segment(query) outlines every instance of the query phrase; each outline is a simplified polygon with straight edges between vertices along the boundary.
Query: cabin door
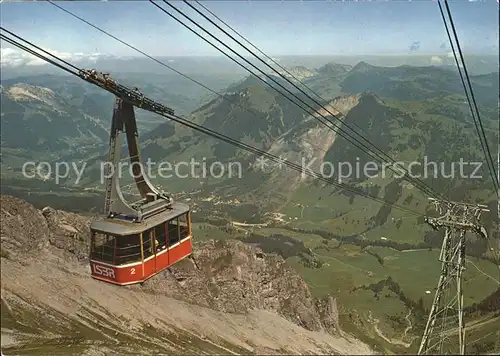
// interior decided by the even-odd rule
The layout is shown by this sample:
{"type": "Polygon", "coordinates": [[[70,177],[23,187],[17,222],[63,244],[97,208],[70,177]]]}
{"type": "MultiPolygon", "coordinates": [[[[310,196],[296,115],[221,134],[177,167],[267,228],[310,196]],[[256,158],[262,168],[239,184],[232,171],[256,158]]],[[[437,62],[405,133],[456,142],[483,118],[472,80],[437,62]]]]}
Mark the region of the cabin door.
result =
{"type": "Polygon", "coordinates": [[[157,273],[164,269],[168,266],[169,259],[168,252],[168,240],[166,234],[166,223],[161,223],[160,225],[156,226],[154,230],[154,234],[153,243],[155,247],[155,263],[154,268],[155,268],[154,272],[157,273]]]}
{"type": "Polygon", "coordinates": [[[142,232],[141,234],[140,232],[140,243],[141,257],[142,269],[141,267],[142,273],[142,277],[140,277],[144,279],[145,273],[145,261],[144,263],[145,255],[145,239],[147,239],[147,231],[146,233],[142,232]]]}
{"type": "Polygon", "coordinates": [[[153,273],[155,273],[158,271],[157,266],[158,261],[158,257],[157,255],[159,251],[159,247],[157,243],[158,240],[157,233],[156,229],[152,229],[151,236],[152,237],[151,240],[153,252],[153,264],[152,269],[153,267],[153,273]]]}
{"type": "Polygon", "coordinates": [[[166,250],[164,253],[165,257],[164,257],[166,262],[166,266],[169,266],[170,264],[170,252],[169,245],[170,247],[169,238],[169,221],[166,221],[164,225],[165,237],[165,242],[166,250]]]}
{"type": "Polygon", "coordinates": [[[147,278],[151,276],[156,270],[155,242],[155,233],[154,229],[150,229],[141,234],[142,238],[143,256],[143,278],[147,278]]]}

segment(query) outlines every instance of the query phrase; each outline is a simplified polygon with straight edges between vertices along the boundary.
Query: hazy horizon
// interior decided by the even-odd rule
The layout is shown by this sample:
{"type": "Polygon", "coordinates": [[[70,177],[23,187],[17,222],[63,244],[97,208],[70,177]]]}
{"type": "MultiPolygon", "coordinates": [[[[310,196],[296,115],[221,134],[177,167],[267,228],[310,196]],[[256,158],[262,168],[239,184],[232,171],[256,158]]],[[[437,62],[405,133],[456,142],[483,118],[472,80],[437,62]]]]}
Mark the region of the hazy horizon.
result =
{"type": "MultiPolygon", "coordinates": [[[[291,1],[202,1],[205,6],[267,54],[274,57],[293,56],[394,56],[415,54],[444,56],[452,52],[438,8],[434,1],[383,2],[291,1]]],[[[214,56],[219,54],[215,49],[154,6],[149,2],[127,1],[87,2],[72,2],[14,2],[2,3],[2,26],[48,50],[61,55],[68,59],[92,59],[110,56],[119,57],[129,57],[138,53],[73,17],[56,6],[71,12],[152,56],[177,58],[214,56]]],[[[498,4],[493,0],[484,2],[452,1],[450,5],[461,46],[465,56],[477,54],[498,54],[498,4]]],[[[187,5],[176,1],[174,6],[217,36],[241,55],[249,54],[187,5]]],[[[36,63],[33,58],[1,40],[2,64],[27,65],[36,63]]],[[[176,12],[162,3],[164,9],[187,21],[176,12]]],[[[193,28],[221,48],[219,44],[195,27],[193,28]]],[[[216,21],[208,12],[198,6],[199,10],[216,21]]]]}
{"type": "MultiPolygon", "coordinates": [[[[456,65],[453,57],[427,54],[399,55],[360,55],[356,56],[350,55],[337,56],[319,55],[294,55],[271,57],[280,64],[288,67],[295,66],[304,66],[310,69],[316,69],[328,63],[333,63],[353,65],[363,61],[376,66],[391,67],[403,65],[422,66],[443,66],[453,69],[456,65]]],[[[185,56],[181,57],[165,56],[159,56],[155,58],[182,73],[189,75],[229,75],[236,74],[244,76],[250,73],[223,56],[185,56]]],[[[101,71],[107,71],[111,73],[157,73],[161,75],[170,75],[179,76],[175,72],[144,56],[136,56],[128,58],[102,58],[91,61],[83,59],[70,62],[81,68],[95,68],[101,71]]],[[[67,74],[60,69],[49,64],[13,67],[7,66],[1,66],[2,81],[18,77],[45,74],[67,74]]],[[[498,71],[498,65],[499,59],[498,55],[469,55],[465,58],[468,71],[472,74],[485,74],[498,71]]],[[[250,61],[265,71],[269,70],[256,59],[252,57],[250,61]]],[[[273,63],[269,63],[274,67],[277,67],[273,63]]]]}

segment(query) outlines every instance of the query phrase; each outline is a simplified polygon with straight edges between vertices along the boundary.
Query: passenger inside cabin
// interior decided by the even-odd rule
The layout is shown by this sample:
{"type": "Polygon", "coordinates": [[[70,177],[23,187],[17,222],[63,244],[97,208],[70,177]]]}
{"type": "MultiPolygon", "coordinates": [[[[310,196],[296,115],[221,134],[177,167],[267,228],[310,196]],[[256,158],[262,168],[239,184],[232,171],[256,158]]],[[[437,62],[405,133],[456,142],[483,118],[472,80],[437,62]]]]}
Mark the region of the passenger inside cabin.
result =
{"type": "Polygon", "coordinates": [[[162,250],[166,249],[167,243],[167,241],[165,231],[165,224],[161,224],[157,226],[156,225],[155,230],[156,246],[157,250],[162,250]]]}

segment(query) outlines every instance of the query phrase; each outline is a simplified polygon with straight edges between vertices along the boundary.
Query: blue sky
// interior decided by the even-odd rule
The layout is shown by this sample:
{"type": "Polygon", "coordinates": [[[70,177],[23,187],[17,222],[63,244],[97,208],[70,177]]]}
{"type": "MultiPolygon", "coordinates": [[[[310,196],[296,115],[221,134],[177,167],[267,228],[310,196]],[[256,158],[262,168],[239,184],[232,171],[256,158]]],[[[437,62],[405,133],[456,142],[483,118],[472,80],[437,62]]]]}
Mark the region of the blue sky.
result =
{"type": "MultiPolygon", "coordinates": [[[[415,53],[442,53],[449,52],[447,39],[437,4],[430,0],[357,2],[351,1],[259,1],[203,1],[204,5],[236,29],[269,55],[305,54],[332,55],[342,54],[409,53],[412,45],[415,53]]],[[[67,2],[58,0],[58,4],[153,56],[217,55],[216,51],[147,1],[67,2]]],[[[1,3],[1,19],[3,27],[47,49],[69,53],[100,53],[121,56],[137,55],[137,53],[67,14],[46,2],[1,3]]],[[[496,0],[475,1],[457,0],[449,1],[463,50],[467,53],[498,53],[498,4],[496,0]]],[[[172,2],[175,6],[198,19],[205,25],[206,21],[181,2],[172,2]]],[[[170,10],[164,3],[158,2],[165,8],[170,10]]],[[[3,48],[12,46],[2,43],[3,48]]]]}

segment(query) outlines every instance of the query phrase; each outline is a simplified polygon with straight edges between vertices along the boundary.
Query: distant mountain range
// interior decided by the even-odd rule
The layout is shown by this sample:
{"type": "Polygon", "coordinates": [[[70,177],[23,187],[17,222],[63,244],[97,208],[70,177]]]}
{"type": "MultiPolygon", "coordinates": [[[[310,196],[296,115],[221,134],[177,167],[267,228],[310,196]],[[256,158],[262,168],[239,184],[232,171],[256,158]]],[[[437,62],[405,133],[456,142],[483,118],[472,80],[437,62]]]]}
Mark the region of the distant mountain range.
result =
{"type": "MultiPolygon", "coordinates": [[[[319,68],[327,63],[339,63],[353,66],[361,60],[377,66],[390,67],[403,65],[422,66],[432,65],[449,68],[456,71],[456,65],[452,56],[448,53],[417,53],[407,54],[384,53],[380,54],[308,55],[296,56],[290,55],[272,56],[273,60],[286,67],[302,66],[309,69],[319,68]]],[[[142,56],[118,57],[100,55],[89,60],[84,58],[68,59],[72,63],[82,68],[95,68],[101,71],[116,73],[138,73],[149,74],[153,72],[160,76],[168,76],[177,75],[169,69],[142,56]]],[[[181,72],[189,75],[228,76],[243,76],[247,74],[245,70],[224,56],[202,57],[161,57],[154,57],[159,61],[181,72]]],[[[43,73],[58,75],[62,73],[60,69],[50,65],[28,65],[16,66],[8,65],[3,58],[2,63],[2,80],[16,78],[22,76],[35,76],[43,73]]],[[[498,52],[489,53],[465,53],[469,73],[475,75],[498,71],[498,52]]],[[[246,59],[258,66],[262,65],[256,58],[249,57],[246,59]]]]}
{"type": "MultiPolygon", "coordinates": [[[[276,74],[273,79],[298,95],[305,104],[297,106],[255,77],[250,76],[230,85],[223,91],[225,99],[206,94],[204,104],[195,109],[196,95],[200,99],[206,92],[189,93],[191,86],[170,85],[166,79],[120,74],[115,76],[123,83],[144,89],[145,94],[180,111],[192,109],[189,119],[234,138],[271,152],[300,161],[301,157],[318,158],[317,165],[325,161],[353,160],[359,157],[363,161],[369,159],[365,154],[314,118],[308,105],[316,110],[320,105],[328,105],[329,112],[322,110],[316,117],[325,115],[334,123],[354,127],[378,147],[395,157],[408,161],[426,157],[446,161],[462,157],[472,160],[483,160],[458,75],[447,69],[435,67],[380,67],[361,62],[353,66],[330,63],[315,69],[309,69],[303,66],[289,67],[287,71],[307,85],[299,92],[276,74]],[[334,120],[330,113],[338,116],[340,121],[334,120]],[[310,89],[320,95],[321,99],[311,93],[310,89]]],[[[2,100],[6,103],[2,107],[2,163],[16,167],[25,157],[39,156],[44,152],[53,159],[63,156],[67,159],[91,159],[82,184],[89,186],[98,186],[98,162],[106,159],[107,132],[112,111],[113,97],[76,78],[72,80],[55,76],[38,76],[2,81],[2,100]]],[[[143,159],[176,161],[202,158],[226,162],[238,160],[248,166],[254,163],[255,158],[235,147],[168,122],[157,116],[137,110],[143,147],[143,159]]],[[[498,139],[497,116],[498,72],[471,78],[491,143],[498,139]]],[[[255,173],[261,185],[250,184],[249,191],[268,189],[278,181],[282,181],[278,188],[288,192],[299,183],[288,174],[253,172],[249,179],[255,183],[255,173]]],[[[455,180],[429,180],[431,185],[461,196],[466,195],[466,190],[457,190],[455,180]]],[[[173,179],[168,182],[170,189],[185,189],[199,185],[199,179],[177,181],[173,179]]],[[[229,187],[242,181],[218,181],[216,185],[229,187]]],[[[488,184],[485,179],[473,184],[488,184]]],[[[266,79],[272,86],[278,87],[272,80],[266,79]]],[[[364,179],[354,179],[360,184],[364,179]]]]}

